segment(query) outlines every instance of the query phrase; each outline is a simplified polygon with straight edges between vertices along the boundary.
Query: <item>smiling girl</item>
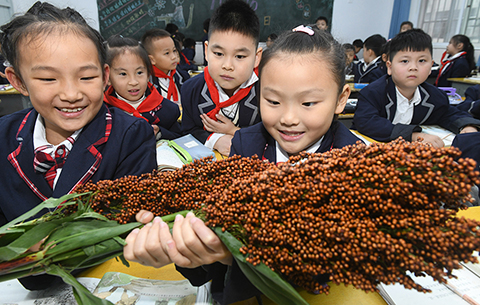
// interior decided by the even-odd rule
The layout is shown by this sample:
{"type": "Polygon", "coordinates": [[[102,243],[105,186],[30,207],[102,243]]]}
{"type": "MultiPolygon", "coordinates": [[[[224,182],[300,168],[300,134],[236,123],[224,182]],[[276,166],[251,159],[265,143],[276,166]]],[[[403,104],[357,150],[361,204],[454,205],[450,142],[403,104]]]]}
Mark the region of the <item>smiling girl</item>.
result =
{"type": "Polygon", "coordinates": [[[157,140],[162,139],[174,139],[180,136],[180,126],[177,120],[180,115],[180,111],[177,105],[163,97],[149,80],[152,68],[148,54],[144,48],[135,40],[131,38],[125,38],[119,35],[114,35],[107,40],[107,63],[110,67],[110,71],[109,84],[111,85],[105,93],[105,102],[122,110],[136,117],[145,119],[153,128],[157,140]]]}
{"type": "MultiPolygon", "coordinates": [[[[145,120],[132,117],[117,109],[109,109],[103,103],[103,93],[110,71],[105,61],[106,55],[101,35],[89,26],[79,13],[70,8],[60,9],[46,3],[37,2],[23,15],[2,26],[0,39],[3,53],[11,65],[5,69],[5,73],[10,83],[22,94],[29,97],[33,107],[0,118],[1,141],[0,152],[0,193],[0,225],[7,223],[50,197],[58,198],[73,191],[77,185],[90,181],[94,182],[150,172],[156,167],[155,140],[150,126],[145,120]]],[[[43,275],[21,279],[22,284],[29,289],[42,289],[55,283],[51,276],[43,275]]]]}

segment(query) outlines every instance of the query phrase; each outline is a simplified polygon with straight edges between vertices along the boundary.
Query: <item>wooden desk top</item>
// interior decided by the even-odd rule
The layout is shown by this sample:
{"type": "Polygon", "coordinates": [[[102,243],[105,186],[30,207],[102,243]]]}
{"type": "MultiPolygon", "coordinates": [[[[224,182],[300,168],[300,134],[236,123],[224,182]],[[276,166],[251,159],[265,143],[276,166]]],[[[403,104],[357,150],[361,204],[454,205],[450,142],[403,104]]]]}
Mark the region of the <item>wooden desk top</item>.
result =
{"type": "Polygon", "coordinates": [[[474,77],[476,78],[448,78],[447,80],[449,81],[462,83],[471,84],[473,85],[480,84],[480,78],[474,77]]]}
{"type": "MultiPolygon", "coordinates": [[[[377,293],[368,293],[350,286],[338,285],[331,285],[329,294],[314,295],[302,290],[298,291],[309,304],[335,305],[339,304],[346,305],[385,305],[387,304],[381,296],[377,293]]],[[[176,271],[173,264],[168,265],[158,269],[151,267],[147,267],[137,263],[132,263],[129,269],[116,259],[112,259],[102,264],[92,268],[80,274],[81,277],[90,277],[101,278],[107,272],[113,271],[126,273],[138,277],[150,279],[177,280],[184,280],[183,276],[176,271]]],[[[472,207],[458,212],[456,216],[480,220],[480,207],[472,207]]],[[[251,299],[246,301],[235,303],[239,305],[250,305],[257,304],[256,300],[251,299]]],[[[264,305],[274,305],[275,303],[265,297],[261,297],[264,305]]]]}
{"type": "Polygon", "coordinates": [[[14,88],[10,88],[12,89],[4,90],[0,90],[0,96],[3,95],[13,95],[11,94],[17,95],[21,95],[21,93],[14,88]]]}

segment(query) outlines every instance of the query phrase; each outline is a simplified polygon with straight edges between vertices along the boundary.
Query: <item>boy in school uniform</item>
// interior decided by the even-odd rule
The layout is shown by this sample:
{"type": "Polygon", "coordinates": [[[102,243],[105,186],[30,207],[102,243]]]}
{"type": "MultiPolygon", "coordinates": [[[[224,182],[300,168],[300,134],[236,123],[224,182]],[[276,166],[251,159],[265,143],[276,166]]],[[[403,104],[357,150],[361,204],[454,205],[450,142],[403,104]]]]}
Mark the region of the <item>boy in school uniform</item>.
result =
{"type": "Polygon", "coordinates": [[[438,125],[455,133],[475,132],[480,124],[480,120],[475,119],[468,114],[449,104],[449,100],[445,93],[434,86],[425,82],[430,73],[433,62],[432,57],[432,46],[431,37],[420,29],[414,29],[399,34],[390,41],[387,64],[388,74],[361,90],[359,96],[352,127],[357,129],[361,133],[378,141],[386,142],[401,137],[409,141],[415,141],[421,138],[425,141],[437,147],[443,147],[443,142],[438,136],[422,133],[422,128],[418,125],[438,125]]]}
{"type": "Polygon", "coordinates": [[[480,85],[476,85],[469,87],[465,92],[465,100],[461,103],[457,105],[457,108],[461,110],[465,111],[469,113],[474,117],[476,118],[480,118],[480,85]]]}
{"type": "Polygon", "coordinates": [[[165,30],[155,28],[149,30],[144,33],[140,41],[147,51],[153,67],[153,72],[149,80],[157,89],[163,97],[172,101],[179,105],[181,104],[181,100],[180,89],[184,82],[189,78],[188,74],[177,72],[177,66],[179,62],[179,54],[180,50],[177,50],[174,41],[169,32],[165,30]]]}
{"type": "Polygon", "coordinates": [[[215,149],[224,155],[229,155],[232,137],[237,129],[252,125],[261,121],[258,106],[258,77],[254,70],[258,65],[261,57],[262,49],[257,47],[259,39],[259,20],[255,13],[244,1],[229,1],[220,6],[211,18],[208,40],[205,44],[208,67],[205,68],[204,73],[194,77],[185,83],[181,90],[183,114],[182,121],[182,133],[191,134],[211,149],[215,149]]]}
{"type": "Polygon", "coordinates": [[[354,83],[370,83],[385,75],[385,71],[382,67],[382,61],[381,57],[382,53],[382,46],[386,43],[386,39],[382,36],[378,34],[369,37],[365,40],[363,50],[363,62],[358,62],[354,67],[354,83]]]}

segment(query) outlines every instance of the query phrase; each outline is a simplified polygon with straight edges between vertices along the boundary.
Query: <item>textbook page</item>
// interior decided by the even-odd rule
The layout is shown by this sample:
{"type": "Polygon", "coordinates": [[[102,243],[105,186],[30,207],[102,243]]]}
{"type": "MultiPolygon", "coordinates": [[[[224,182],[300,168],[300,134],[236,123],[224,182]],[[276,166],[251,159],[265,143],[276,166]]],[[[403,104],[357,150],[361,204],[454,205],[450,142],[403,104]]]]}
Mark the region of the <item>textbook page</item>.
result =
{"type": "Polygon", "coordinates": [[[427,134],[436,135],[440,137],[443,141],[446,147],[451,146],[452,142],[456,135],[452,132],[441,127],[436,125],[421,125],[422,131],[423,132],[427,134]]]}
{"type": "MultiPolygon", "coordinates": [[[[399,284],[389,285],[381,284],[378,286],[380,294],[389,305],[409,305],[413,304],[432,305],[468,305],[469,303],[456,294],[445,285],[434,281],[430,276],[422,277],[415,277],[412,273],[408,273],[414,281],[424,287],[432,290],[432,293],[424,293],[408,289],[399,284]]],[[[456,279],[448,279],[448,282],[455,287],[463,294],[467,295],[480,304],[480,278],[476,275],[465,268],[462,269],[454,270],[453,274],[459,277],[456,279]]]]}

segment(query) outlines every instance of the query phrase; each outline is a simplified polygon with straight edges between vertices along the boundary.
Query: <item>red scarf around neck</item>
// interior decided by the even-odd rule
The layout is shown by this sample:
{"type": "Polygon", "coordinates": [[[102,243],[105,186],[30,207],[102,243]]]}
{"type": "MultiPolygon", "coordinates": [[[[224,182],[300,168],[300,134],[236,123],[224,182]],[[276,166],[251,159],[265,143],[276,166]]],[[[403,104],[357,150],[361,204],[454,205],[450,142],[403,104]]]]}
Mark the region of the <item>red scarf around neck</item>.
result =
{"type": "Polygon", "coordinates": [[[171,100],[172,101],[177,102],[179,101],[177,89],[175,82],[173,77],[176,72],[176,69],[170,71],[170,76],[165,73],[161,70],[156,67],[156,66],[152,65],[153,69],[153,73],[155,77],[160,78],[167,78],[170,80],[167,95],[167,99],[171,100]]]}
{"type": "MultiPolygon", "coordinates": [[[[232,105],[238,102],[247,96],[250,91],[253,84],[245,88],[241,89],[227,100],[221,104],[219,101],[219,93],[217,88],[213,79],[210,75],[208,71],[208,66],[204,70],[204,76],[211,98],[215,105],[215,108],[206,114],[212,119],[216,121],[216,114],[218,114],[221,109],[232,105]]],[[[258,71],[255,67],[254,71],[258,76],[258,71]]]]}
{"type": "Polygon", "coordinates": [[[465,51],[460,53],[459,55],[452,59],[448,59],[444,61],[445,56],[447,55],[447,51],[445,51],[442,56],[441,59],[441,67],[439,71],[438,75],[435,82],[435,86],[437,86],[439,81],[439,79],[444,71],[444,68],[450,63],[451,63],[457,59],[463,57],[461,56],[465,56],[467,54],[465,51]]]}
{"type": "Polygon", "coordinates": [[[180,52],[181,55],[184,59],[187,65],[190,65],[190,63],[188,59],[183,53],[184,52],[180,52]]]}
{"type": "Polygon", "coordinates": [[[141,115],[142,112],[148,112],[158,107],[162,102],[163,98],[153,84],[148,83],[148,89],[150,90],[150,94],[148,96],[136,109],[128,103],[124,101],[117,98],[114,92],[113,86],[110,86],[104,94],[104,101],[108,104],[116,107],[126,112],[133,114],[133,116],[144,119],[148,121],[149,120],[141,115]]]}

